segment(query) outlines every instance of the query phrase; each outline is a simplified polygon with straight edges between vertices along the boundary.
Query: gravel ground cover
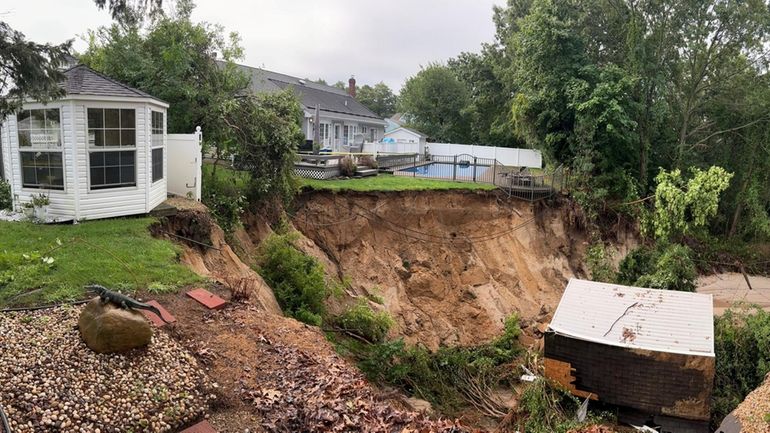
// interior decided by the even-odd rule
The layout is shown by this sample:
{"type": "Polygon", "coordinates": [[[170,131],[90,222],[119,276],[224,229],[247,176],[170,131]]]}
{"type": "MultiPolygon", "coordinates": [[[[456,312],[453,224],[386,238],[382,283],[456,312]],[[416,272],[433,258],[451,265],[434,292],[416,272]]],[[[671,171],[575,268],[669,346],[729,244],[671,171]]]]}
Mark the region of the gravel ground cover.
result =
{"type": "Polygon", "coordinates": [[[734,415],[740,420],[742,427],[741,433],[766,433],[770,432],[770,375],[768,375],[764,383],[754,391],[750,393],[734,412],[734,415]]]}
{"type": "Polygon", "coordinates": [[[0,313],[0,403],[8,415],[14,433],[51,432],[109,433],[114,432],[161,432],[174,431],[201,416],[207,409],[215,387],[200,369],[192,356],[163,332],[156,332],[148,348],[119,355],[98,355],[86,347],[78,335],[77,322],[81,307],[63,307],[32,312],[0,313]]]}

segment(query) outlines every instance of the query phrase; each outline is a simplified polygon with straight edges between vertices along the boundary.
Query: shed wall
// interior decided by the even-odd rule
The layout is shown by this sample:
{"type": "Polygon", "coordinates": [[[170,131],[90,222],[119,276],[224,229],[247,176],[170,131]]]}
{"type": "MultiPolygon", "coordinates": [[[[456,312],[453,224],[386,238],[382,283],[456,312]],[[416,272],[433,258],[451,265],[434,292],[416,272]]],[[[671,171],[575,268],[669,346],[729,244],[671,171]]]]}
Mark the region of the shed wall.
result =
{"type": "Polygon", "coordinates": [[[631,349],[579,340],[549,332],[545,338],[545,358],[546,376],[557,382],[576,395],[585,397],[593,393],[592,398],[611,404],[637,409],[653,415],[666,415],[694,420],[709,420],[710,402],[714,376],[715,362],[714,357],[686,355],[631,349]]]}
{"type": "MultiPolygon", "coordinates": [[[[56,218],[84,220],[143,214],[147,213],[166,199],[167,177],[167,148],[164,152],[164,178],[153,184],[151,180],[151,150],[150,109],[167,113],[164,107],[144,102],[62,100],[45,106],[49,108],[59,108],[60,112],[64,175],[64,191],[27,188],[22,188],[21,169],[16,115],[9,115],[2,126],[3,152],[3,161],[7,168],[6,176],[11,182],[16,205],[30,201],[32,194],[46,193],[50,198],[49,215],[56,218]],[[136,186],[95,190],[89,188],[89,154],[87,144],[87,108],[121,108],[136,109],[136,186]]],[[[25,104],[24,109],[44,107],[40,104],[25,104]]]]}

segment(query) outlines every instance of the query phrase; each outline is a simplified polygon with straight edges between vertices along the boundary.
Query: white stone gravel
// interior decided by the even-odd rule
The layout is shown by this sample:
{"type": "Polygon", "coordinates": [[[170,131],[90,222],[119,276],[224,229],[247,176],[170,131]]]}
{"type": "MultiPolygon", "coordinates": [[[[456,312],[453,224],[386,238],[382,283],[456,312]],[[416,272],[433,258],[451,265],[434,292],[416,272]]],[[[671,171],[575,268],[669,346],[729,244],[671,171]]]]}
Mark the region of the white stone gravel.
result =
{"type": "Polygon", "coordinates": [[[34,312],[0,313],[0,403],[9,417],[13,433],[46,432],[114,433],[121,432],[161,432],[174,431],[205,413],[212,396],[212,385],[191,355],[164,333],[156,331],[152,342],[147,348],[120,355],[103,355],[92,352],[81,340],[77,328],[77,321],[81,307],[62,307],[34,312]]]}
{"type": "Polygon", "coordinates": [[[0,210],[0,221],[6,221],[17,222],[26,220],[26,217],[22,213],[5,210],[0,210]]]}

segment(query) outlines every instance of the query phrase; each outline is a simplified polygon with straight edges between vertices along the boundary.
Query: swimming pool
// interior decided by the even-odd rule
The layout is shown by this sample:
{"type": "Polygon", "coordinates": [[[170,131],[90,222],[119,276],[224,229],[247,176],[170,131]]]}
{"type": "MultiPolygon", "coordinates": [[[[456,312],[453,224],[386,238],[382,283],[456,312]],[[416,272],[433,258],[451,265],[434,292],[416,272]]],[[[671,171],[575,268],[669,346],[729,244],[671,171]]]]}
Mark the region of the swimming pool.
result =
{"type": "MultiPolygon", "coordinates": [[[[424,165],[402,169],[401,172],[413,173],[418,176],[441,178],[474,178],[474,165],[464,165],[449,163],[443,163],[433,162],[424,165]]],[[[489,166],[475,165],[475,177],[478,178],[489,169],[489,166]]]]}

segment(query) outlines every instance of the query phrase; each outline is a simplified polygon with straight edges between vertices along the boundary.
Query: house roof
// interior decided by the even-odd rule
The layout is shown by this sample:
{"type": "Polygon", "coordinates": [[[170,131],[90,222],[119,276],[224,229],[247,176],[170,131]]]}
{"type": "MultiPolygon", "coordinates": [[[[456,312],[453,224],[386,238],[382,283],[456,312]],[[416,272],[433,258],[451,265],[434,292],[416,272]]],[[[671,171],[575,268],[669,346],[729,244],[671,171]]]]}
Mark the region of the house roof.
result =
{"type": "Polygon", "coordinates": [[[146,98],[154,99],[163,102],[159,99],[147,93],[124,84],[91,69],[84,65],[77,65],[65,71],[64,70],[65,81],[60,84],[64,89],[68,95],[81,95],[113,97],[146,98]]]}
{"type": "Polygon", "coordinates": [[[427,135],[413,129],[405,127],[406,126],[400,126],[397,128],[392,130],[385,133],[385,135],[391,134],[396,132],[402,130],[409,132],[421,138],[427,138],[427,135]]]}
{"type": "Polygon", "coordinates": [[[236,66],[249,76],[252,90],[257,93],[276,91],[290,88],[297,94],[305,110],[312,112],[318,104],[322,111],[357,117],[362,121],[380,124],[384,124],[383,120],[373,112],[349,95],[344,89],[317,83],[307,80],[258,68],[241,65],[236,66]]]}
{"type": "Polygon", "coordinates": [[[575,279],[570,279],[549,328],[552,332],[574,338],[604,344],[628,348],[702,356],[714,356],[713,303],[711,295],[684,292],[633,287],[575,279]]]}
{"type": "Polygon", "coordinates": [[[388,119],[390,120],[390,121],[401,126],[402,126],[407,123],[404,119],[404,113],[396,113],[388,119]]]}

